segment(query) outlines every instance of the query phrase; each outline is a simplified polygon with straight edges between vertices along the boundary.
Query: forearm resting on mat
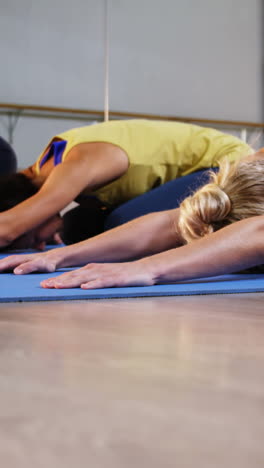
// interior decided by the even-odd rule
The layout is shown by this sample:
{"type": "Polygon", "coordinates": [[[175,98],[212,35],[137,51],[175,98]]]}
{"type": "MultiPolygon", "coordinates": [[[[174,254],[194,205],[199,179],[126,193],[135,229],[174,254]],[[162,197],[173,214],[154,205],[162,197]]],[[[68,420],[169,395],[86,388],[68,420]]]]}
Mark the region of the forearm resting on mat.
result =
{"type": "Polygon", "coordinates": [[[264,216],[252,217],[228,226],[208,236],[187,245],[143,259],[138,262],[150,271],[155,282],[186,280],[201,277],[225,274],[238,271],[255,266],[260,265],[264,263],[264,216]]]}

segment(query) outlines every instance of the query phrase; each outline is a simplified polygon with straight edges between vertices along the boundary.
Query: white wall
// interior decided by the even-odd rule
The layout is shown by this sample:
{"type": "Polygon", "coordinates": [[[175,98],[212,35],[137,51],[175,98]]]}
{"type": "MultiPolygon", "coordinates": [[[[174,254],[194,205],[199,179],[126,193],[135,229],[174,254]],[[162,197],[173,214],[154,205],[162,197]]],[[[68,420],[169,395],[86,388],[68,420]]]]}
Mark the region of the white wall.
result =
{"type": "MultiPolygon", "coordinates": [[[[262,121],[262,61],[261,0],[109,0],[110,10],[110,107],[115,110],[214,118],[262,121]]],[[[65,0],[0,0],[0,53],[1,59],[0,88],[0,102],[7,102],[103,109],[103,63],[104,59],[103,42],[103,0],[76,0],[72,2],[65,0]]],[[[24,166],[31,163],[52,135],[71,126],[79,126],[78,122],[35,120],[19,118],[15,135],[14,147],[19,156],[19,165],[24,166]]],[[[4,118],[0,117],[0,133],[5,136],[4,118]]]]}
{"type": "Polygon", "coordinates": [[[217,118],[258,120],[261,115],[260,93],[261,89],[261,59],[262,49],[260,8],[261,2],[253,0],[151,0],[142,0],[134,2],[127,0],[113,0],[112,27],[112,58],[111,79],[113,107],[125,109],[128,98],[131,111],[141,107],[150,112],[156,112],[217,118]]]}

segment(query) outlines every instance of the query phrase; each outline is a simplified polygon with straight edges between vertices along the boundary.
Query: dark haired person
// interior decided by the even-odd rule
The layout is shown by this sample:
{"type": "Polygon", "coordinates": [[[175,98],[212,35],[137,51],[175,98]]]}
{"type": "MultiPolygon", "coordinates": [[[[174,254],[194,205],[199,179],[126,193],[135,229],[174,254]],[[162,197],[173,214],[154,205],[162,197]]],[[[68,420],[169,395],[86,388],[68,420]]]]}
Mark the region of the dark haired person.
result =
{"type": "Polygon", "coordinates": [[[17,160],[16,155],[10,144],[8,143],[0,136],[0,175],[7,175],[16,172],[17,166],[17,160]]]}
{"type": "Polygon", "coordinates": [[[252,153],[251,148],[236,137],[211,129],[185,123],[144,120],[113,121],[72,129],[54,137],[34,164],[21,172],[0,181],[0,248],[8,246],[25,248],[32,247],[43,249],[46,241],[53,237],[57,232],[63,231],[63,222],[59,214],[69,203],[75,200],[81,204],[80,214],[74,219],[72,212],[67,217],[70,242],[76,242],[102,231],[104,216],[113,208],[170,181],[209,167],[216,166],[226,156],[231,163],[243,156],[252,153]],[[79,225],[78,216],[84,223],[79,225]]]}

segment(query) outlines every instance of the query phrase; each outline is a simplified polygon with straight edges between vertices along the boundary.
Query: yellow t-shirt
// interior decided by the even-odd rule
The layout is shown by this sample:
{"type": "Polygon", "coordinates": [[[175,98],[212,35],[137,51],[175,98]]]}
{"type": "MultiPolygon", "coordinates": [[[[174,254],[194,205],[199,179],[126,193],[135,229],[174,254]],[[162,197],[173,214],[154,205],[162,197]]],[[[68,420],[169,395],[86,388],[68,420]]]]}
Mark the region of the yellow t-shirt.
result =
{"type": "Polygon", "coordinates": [[[66,159],[69,152],[73,147],[81,143],[96,142],[104,142],[113,144],[123,149],[127,154],[129,161],[129,167],[126,173],[117,180],[93,192],[102,201],[111,204],[119,204],[131,199],[173,179],[183,176],[203,168],[215,167],[222,158],[226,156],[232,162],[243,156],[253,152],[248,145],[232,135],[226,134],[214,129],[199,126],[186,123],[177,122],[146,120],[123,120],[119,121],[111,121],[72,129],[54,137],[37,161],[35,167],[39,173],[39,163],[55,138],[67,141],[63,154],[62,162],[66,159]]]}

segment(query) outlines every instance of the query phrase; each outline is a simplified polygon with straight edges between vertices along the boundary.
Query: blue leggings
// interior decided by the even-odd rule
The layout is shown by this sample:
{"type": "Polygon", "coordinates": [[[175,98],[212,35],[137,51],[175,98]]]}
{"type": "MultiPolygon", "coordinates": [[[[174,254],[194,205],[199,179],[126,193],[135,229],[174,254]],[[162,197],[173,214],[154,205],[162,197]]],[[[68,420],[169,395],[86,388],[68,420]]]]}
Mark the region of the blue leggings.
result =
{"type": "Polygon", "coordinates": [[[184,199],[201,186],[206,184],[208,181],[208,169],[206,169],[178,178],[158,187],[121,205],[112,211],[105,220],[104,229],[108,230],[125,223],[135,218],[149,213],[177,208],[184,199]]]}
{"type": "Polygon", "coordinates": [[[82,200],[78,200],[80,205],[67,212],[63,217],[63,226],[62,238],[66,244],[72,244],[94,236],[104,231],[115,227],[125,223],[133,219],[151,212],[167,210],[177,208],[183,200],[185,198],[198,188],[208,182],[208,170],[204,170],[176,179],[133,199],[128,202],[123,204],[112,210],[103,205],[101,202],[94,197],[87,197],[82,200]]]}

